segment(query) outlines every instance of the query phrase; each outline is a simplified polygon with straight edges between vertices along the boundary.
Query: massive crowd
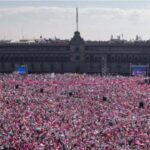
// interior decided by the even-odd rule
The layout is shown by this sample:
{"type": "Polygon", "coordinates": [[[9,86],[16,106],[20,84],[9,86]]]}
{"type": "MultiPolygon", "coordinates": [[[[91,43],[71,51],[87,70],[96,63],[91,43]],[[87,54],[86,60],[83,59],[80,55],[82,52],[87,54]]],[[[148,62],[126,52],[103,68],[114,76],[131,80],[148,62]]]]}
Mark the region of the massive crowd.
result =
{"type": "Polygon", "coordinates": [[[1,74],[0,77],[0,150],[4,149],[29,150],[108,150],[150,150],[150,84],[145,83],[145,79],[141,77],[123,77],[119,76],[115,77],[102,77],[98,75],[92,75],[66,74],[62,75],[58,74],[38,74],[40,75],[32,74],[27,75],[9,74],[1,74]]]}

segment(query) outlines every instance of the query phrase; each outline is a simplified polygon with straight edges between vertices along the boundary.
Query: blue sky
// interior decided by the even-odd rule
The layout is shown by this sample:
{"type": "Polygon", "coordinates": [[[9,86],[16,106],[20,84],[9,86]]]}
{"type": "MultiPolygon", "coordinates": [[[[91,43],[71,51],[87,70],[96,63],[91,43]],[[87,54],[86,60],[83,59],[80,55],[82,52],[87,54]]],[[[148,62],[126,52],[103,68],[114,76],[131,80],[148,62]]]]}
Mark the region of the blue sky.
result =
{"type": "Polygon", "coordinates": [[[75,0],[65,1],[61,0],[57,1],[48,1],[44,0],[38,1],[26,1],[22,0],[14,1],[13,0],[5,1],[0,0],[0,39],[8,39],[17,40],[23,38],[27,38],[31,39],[34,38],[39,38],[41,34],[44,38],[53,38],[55,37],[63,39],[70,39],[73,35],[74,30],[75,32],[75,8],[79,6],[79,29],[83,38],[87,40],[109,40],[111,35],[115,37],[122,34],[124,39],[134,39],[137,34],[144,39],[150,39],[150,1],[148,0],[143,1],[139,0],[133,0],[127,1],[121,0],[115,1],[117,0],[93,1],[91,0],[87,1],[83,0],[73,1],[75,0]]]}

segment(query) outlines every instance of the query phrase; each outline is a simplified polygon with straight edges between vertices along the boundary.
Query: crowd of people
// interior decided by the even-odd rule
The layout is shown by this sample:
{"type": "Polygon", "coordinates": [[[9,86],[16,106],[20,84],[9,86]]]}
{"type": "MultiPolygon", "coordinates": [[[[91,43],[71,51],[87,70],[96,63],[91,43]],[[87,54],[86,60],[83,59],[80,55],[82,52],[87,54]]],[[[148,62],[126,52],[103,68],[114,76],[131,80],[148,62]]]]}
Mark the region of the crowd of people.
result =
{"type": "Polygon", "coordinates": [[[101,77],[100,75],[74,74],[53,74],[30,74],[26,75],[12,74],[1,74],[0,77],[0,150],[6,149],[11,150],[90,150],[150,150],[150,84],[145,83],[145,77],[124,77],[120,76],[112,77],[101,77]]]}

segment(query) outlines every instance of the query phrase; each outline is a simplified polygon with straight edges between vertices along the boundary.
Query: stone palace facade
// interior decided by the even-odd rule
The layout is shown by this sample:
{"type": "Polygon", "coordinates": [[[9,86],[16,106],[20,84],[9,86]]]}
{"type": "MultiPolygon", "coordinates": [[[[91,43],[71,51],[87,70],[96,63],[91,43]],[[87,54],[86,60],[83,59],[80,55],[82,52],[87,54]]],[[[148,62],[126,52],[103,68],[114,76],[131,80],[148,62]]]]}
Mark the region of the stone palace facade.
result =
{"type": "Polygon", "coordinates": [[[56,42],[57,41],[47,42],[21,43],[0,43],[0,73],[9,73],[15,71],[16,66],[21,65],[26,65],[28,69],[28,73],[49,73],[53,72],[58,73],[98,73],[104,75],[110,74],[111,75],[130,75],[131,69],[131,65],[147,65],[149,70],[150,62],[150,41],[131,42],[117,41],[95,42],[89,41],[85,41],[81,38],[80,34],[77,30],[73,37],[70,41],[56,42]]]}

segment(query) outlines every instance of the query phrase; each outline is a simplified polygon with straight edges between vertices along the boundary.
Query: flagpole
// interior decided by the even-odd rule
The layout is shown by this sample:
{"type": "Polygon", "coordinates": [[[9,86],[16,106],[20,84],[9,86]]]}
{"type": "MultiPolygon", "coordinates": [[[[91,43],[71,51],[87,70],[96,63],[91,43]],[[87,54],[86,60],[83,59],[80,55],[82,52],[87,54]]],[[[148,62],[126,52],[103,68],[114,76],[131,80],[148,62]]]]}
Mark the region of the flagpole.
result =
{"type": "Polygon", "coordinates": [[[76,29],[78,32],[78,8],[76,8],[76,29]]]}

